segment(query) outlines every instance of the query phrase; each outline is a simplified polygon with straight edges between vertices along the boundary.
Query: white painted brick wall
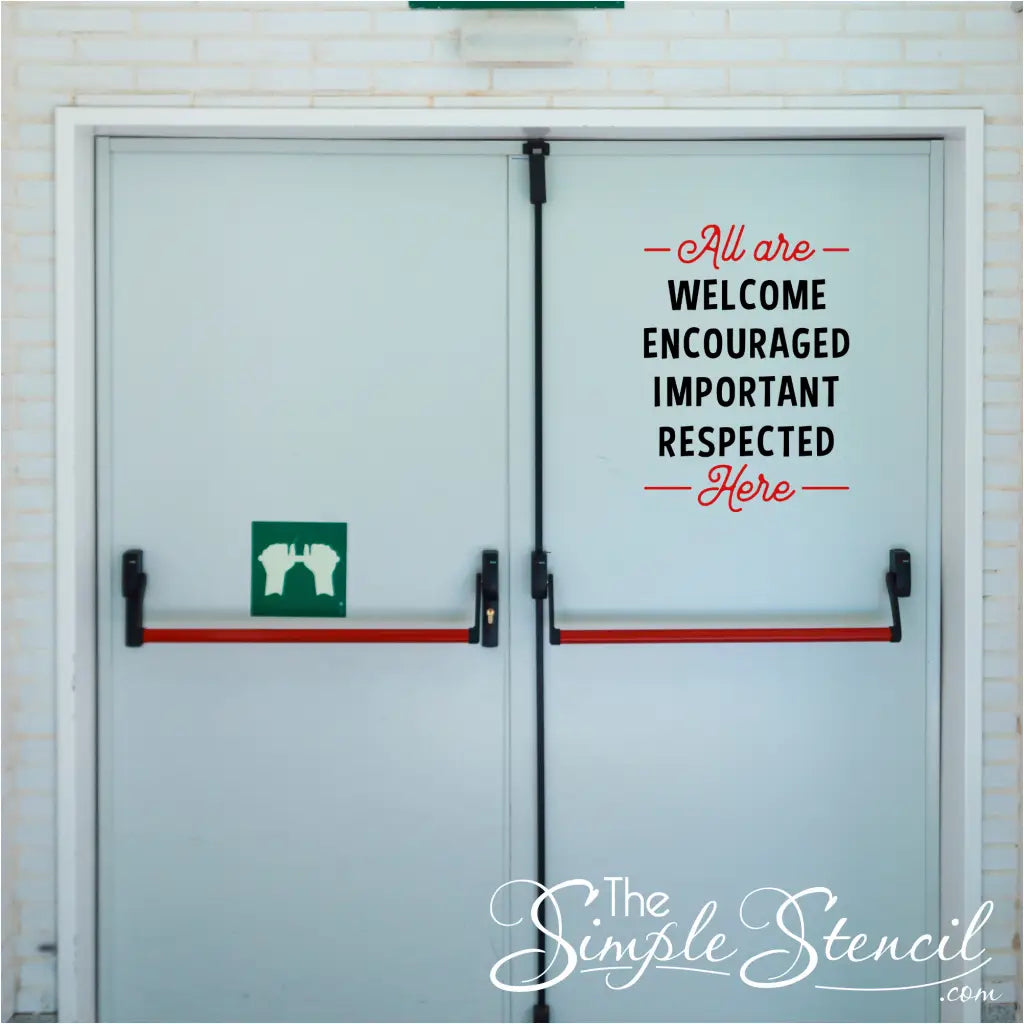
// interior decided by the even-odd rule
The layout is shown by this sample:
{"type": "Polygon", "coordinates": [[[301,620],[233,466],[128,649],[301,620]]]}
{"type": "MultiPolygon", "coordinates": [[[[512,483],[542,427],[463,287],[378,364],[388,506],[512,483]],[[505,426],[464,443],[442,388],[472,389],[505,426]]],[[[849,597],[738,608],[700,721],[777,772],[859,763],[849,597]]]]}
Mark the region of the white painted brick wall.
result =
{"type": "Polygon", "coordinates": [[[631,1],[625,10],[578,12],[586,38],[579,64],[570,68],[532,69],[464,67],[458,62],[455,41],[458,13],[408,11],[403,3],[295,3],[274,4],[5,3],[3,53],[4,182],[3,381],[3,559],[4,1013],[53,1010],[55,990],[53,955],[38,948],[54,941],[53,464],[53,107],[62,104],[497,106],[980,106],[986,109],[985,552],[985,644],[984,891],[1000,908],[984,938],[994,957],[984,981],[1007,1001],[1019,1001],[1021,615],[1021,347],[1021,19],[1009,3],[654,4],[631,1]]]}

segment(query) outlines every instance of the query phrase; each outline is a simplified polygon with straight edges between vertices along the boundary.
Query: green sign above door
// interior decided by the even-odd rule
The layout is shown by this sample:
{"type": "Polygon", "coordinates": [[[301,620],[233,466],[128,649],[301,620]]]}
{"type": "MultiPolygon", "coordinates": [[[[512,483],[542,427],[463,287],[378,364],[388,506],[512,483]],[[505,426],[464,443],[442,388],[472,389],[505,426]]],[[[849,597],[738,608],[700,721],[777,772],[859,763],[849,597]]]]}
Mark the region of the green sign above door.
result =
{"type": "Polygon", "coordinates": [[[346,611],[347,523],[253,521],[252,529],[250,612],[254,616],[286,616],[345,617],[346,611]]]}

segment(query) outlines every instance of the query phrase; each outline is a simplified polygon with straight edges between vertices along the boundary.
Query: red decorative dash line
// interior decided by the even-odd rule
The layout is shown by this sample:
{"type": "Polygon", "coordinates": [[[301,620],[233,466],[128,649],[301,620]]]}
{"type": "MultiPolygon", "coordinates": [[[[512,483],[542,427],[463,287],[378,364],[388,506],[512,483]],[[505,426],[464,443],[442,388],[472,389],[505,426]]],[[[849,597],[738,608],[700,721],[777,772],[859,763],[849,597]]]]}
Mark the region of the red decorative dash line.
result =
{"type": "Polygon", "coordinates": [[[843,485],[841,486],[802,486],[800,490],[809,491],[846,491],[850,490],[850,486],[843,485]]]}
{"type": "Polygon", "coordinates": [[[643,251],[646,252],[670,252],[672,251],[670,247],[645,247],[643,251]]]}
{"type": "Polygon", "coordinates": [[[648,485],[644,486],[644,491],[689,491],[694,488],[690,486],[661,486],[648,485]]]}
{"type": "Polygon", "coordinates": [[[847,247],[823,247],[821,251],[824,252],[849,252],[851,248],[847,247]]]}

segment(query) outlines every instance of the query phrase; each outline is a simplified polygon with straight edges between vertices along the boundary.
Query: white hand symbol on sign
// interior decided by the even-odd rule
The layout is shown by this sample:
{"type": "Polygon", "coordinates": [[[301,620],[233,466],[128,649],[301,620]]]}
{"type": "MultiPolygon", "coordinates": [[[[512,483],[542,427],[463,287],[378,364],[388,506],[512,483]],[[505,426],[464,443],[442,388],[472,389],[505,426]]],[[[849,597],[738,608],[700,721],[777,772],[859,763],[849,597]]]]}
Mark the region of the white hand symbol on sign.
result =
{"type": "Polygon", "coordinates": [[[320,543],[308,544],[301,555],[296,554],[294,544],[276,543],[267,546],[258,557],[265,570],[266,576],[264,595],[283,595],[286,574],[298,563],[305,565],[313,575],[316,595],[334,596],[333,574],[340,558],[331,546],[320,543]]]}
{"type": "Polygon", "coordinates": [[[314,575],[315,590],[317,595],[334,595],[333,573],[340,559],[332,547],[325,544],[316,543],[307,546],[305,554],[300,559],[314,575]]]}
{"type": "Polygon", "coordinates": [[[282,543],[276,543],[266,547],[258,557],[264,568],[266,574],[265,595],[277,594],[283,595],[285,575],[298,560],[293,546],[282,543]]]}

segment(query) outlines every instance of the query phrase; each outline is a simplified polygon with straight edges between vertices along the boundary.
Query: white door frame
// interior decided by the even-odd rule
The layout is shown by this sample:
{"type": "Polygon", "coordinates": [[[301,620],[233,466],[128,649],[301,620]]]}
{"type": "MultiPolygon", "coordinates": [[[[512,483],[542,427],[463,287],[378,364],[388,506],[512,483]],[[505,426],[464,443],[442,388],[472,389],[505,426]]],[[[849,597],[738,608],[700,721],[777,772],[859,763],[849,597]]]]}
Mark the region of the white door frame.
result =
{"type": "MultiPolygon", "coordinates": [[[[96,995],[96,568],[95,560],[94,203],[95,137],[99,135],[377,139],[512,138],[664,140],[734,139],[927,138],[945,141],[943,341],[940,886],[941,921],[970,916],[981,903],[983,452],[983,113],[980,109],[802,110],[303,109],[64,107],[56,110],[55,214],[56,218],[56,502],[57,988],[60,1021],[95,1021],[96,995]]],[[[942,1021],[979,1022],[981,1004],[943,1001],[942,1021]]]]}

